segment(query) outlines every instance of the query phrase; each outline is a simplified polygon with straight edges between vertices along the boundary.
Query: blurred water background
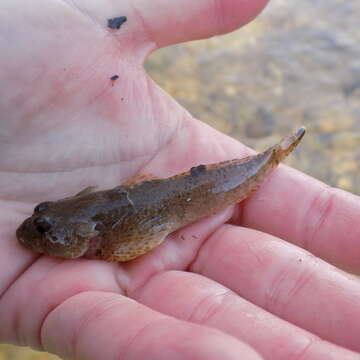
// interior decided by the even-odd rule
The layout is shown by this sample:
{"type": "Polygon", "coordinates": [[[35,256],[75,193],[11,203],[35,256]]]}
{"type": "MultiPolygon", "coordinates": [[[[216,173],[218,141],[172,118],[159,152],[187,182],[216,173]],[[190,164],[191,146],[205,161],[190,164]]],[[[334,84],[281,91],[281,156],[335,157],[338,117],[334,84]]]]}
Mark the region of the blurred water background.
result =
{"type": "Polygon", "coordinates": [[[356,0],[294,0],[290,2],[285,0],[273,0],[260,16],[252,23],[232,34],[164,49],[155,54],[147,64],[147,68],[157,82],[170,93],[196,117],[260,151],[271,145],[294,128],[305,124],[308,131],[304,141],[293,156],[288,158],[287,163],[329,184],[360,194],[360,21],[360,2],[356,0]]]}
{"type": "MultiPolygon", "coordinates": [[[[296,150],[294,155],[288,158],[287,163],[331,185],[360,194],[360,0],[272,0],[269,5],[255,21],[243,28],[229,35],[179,45],[157,51],[147,62],[146,67],[151,76],[195,116],[222,131],[259,150],[271,145],[297,126],[306,125],[308,132],[300,148],[296,150]]],[[[0,345],[0,360],[47,360],[58,359],[54,356],[8,345],[0,345]]]]}

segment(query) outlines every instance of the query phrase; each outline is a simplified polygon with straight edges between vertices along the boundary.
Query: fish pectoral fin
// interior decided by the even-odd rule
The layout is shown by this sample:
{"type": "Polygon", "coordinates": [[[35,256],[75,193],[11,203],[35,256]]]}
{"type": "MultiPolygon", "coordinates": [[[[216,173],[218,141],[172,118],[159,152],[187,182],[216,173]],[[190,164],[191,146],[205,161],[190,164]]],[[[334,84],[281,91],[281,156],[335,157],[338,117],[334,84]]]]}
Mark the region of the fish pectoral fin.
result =
{"type": "Polygon", "coordinates": [[[87,195],[95,191],[99,187],[97,186],[89,186],[87,187],[79,192],[79,193],[76,194],[75,197],[86,195],[87,195]]]}
{"type": "Polygon", "coordinates": [[[158,179],[157,177],[151,174],[137,174],[131,177],[122,184],[125,185],[130,185],[138,183],[143,181],[150,180],[158,179]]]}
{"type": "Polygon", "coordinates": [[[109,252],[105,252],[102,257],[102,259],[111,262],[123,262],[127,261],[132,260],[140,256],[145,254],[162,243],[166,239],[166,234],[161,236],[154,236],[149,238],[131,239],[131,243],[126,242],[120,245],[115,249],[113,249],[109,252]]]}

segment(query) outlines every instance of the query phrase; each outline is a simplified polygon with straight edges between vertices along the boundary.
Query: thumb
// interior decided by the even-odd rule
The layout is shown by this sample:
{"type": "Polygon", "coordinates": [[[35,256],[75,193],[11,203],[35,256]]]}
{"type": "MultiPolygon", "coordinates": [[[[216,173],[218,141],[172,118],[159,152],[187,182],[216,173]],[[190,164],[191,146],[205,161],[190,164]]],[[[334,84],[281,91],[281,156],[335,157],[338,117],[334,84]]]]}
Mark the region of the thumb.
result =
{"type": "Polygon", "coordinates": [[[225,33],[232,31],[251,21],[264,7],[267,4],[268,0],[190,0],[179,0],[175,1],[161,0],[153,0],[149,1],[141,0],[132,1],[133,13],[136,19],[141,21],[143,27],[152,41],[159,47],[163,47],[171,44],[203,38],[225,33]]]}

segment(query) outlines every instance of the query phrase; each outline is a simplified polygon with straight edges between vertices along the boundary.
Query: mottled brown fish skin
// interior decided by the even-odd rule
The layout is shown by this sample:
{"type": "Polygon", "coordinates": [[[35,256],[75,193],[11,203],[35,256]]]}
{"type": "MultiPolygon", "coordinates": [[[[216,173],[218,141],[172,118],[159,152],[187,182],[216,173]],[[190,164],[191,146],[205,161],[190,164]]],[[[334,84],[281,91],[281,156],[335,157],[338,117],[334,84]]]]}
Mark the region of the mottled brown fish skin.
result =
{"type": "Polygon", "coordinates": [[[33,215],[22,223],[16,233],[18,241],[25,247],[47,255],[64,258],[75,258],[83,256],[111,261],[127,261],[142,255],[161,243],[168,234],[203,217],[217,213],[230,205],[241,201],[258,189],[264,179],[299,143],[305,132],[305,128],[300,128],[293,134],[286,137],[278,144],[261,153],[241,159],[230,160],[210,165],[198,165],[187,172],[164,179],[147,180],[131,184],[119,186],[109,190],[96,191],[91,186],[75,196],[56,201],[41,203],[35,207],[33,215]]]}

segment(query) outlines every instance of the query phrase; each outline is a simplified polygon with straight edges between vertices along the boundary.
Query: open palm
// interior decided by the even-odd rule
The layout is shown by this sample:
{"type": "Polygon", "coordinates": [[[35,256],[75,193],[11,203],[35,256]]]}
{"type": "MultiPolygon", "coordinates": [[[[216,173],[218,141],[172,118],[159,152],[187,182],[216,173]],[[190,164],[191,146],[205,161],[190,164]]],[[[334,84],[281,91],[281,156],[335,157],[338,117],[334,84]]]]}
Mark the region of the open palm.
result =
{"type": "Polygon", "coordinates": [[[76,0],[24,2],[20,0],[5,0],[0,11],[0,115],[0,205],[0,341],[31,345],[70,358],[93,359],[258,359],[262,357],[268,359],[359,359],[360,345],[360,284],[357,279],[335,268],[310,253],[357,272],[360,268],[360,200],[353,195],[334,189],[285,166],[279,168],[254,197],[240,205],[174,233],[159,247],[142,258],[123,264],[81,259],[68,261],[37,255],[20,247],[15,240],[15,228],[31,213],[35,203],[71,195],[91,184],[104,188],[114,187],[136,173],[151,173],[159,177],[175,174],[194,165],[243,156],[248,150],[241,144],[198,121],[157,86],[144,72],[143,61],[152,50],[171,44],[231,31],[252,19],[267,1],[205,0],[183,0],[174,2],[163,0],[104,1],[76,0]],[[128,20],[118,31],[106,27],[108,18],[126,14],[128,20]],[[114,74],[120,76],[116,81],[109,80],[114,74]]]}

